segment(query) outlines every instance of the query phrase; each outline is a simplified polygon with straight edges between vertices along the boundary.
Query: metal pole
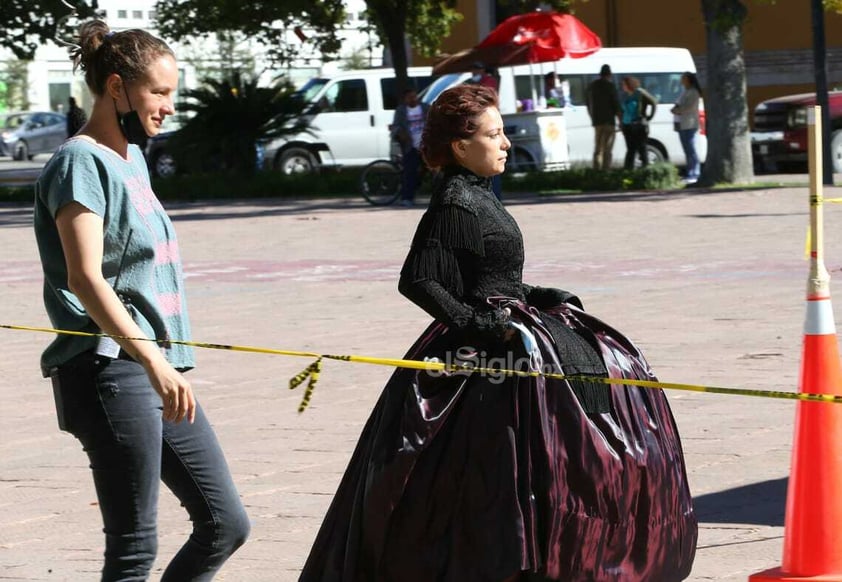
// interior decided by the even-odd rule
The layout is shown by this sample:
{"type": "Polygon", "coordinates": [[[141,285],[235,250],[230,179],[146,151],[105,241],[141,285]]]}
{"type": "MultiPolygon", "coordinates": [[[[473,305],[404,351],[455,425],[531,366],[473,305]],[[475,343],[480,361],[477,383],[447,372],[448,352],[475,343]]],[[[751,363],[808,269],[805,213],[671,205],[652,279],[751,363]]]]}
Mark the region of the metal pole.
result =
{"type": "Polygon", "coordinates": [[[833,185],[833,171],[830,147],[830,120],[828,98],[824,10],[822,0],[812,0],[813,47],[814,59],[814,70],[816,90],[817,104],[821,109],[821,115],[820,122],[823,138],[820,151],[823,162],[822,180],[824,184],[833,185]]]}

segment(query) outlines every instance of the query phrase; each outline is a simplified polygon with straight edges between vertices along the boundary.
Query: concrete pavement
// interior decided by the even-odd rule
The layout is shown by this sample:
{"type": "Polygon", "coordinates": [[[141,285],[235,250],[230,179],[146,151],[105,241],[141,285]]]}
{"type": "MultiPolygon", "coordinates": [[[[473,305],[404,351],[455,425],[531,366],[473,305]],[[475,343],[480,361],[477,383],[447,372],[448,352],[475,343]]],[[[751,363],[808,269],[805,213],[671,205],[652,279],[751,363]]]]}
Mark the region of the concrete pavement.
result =
{"type": "MultiPolygon", "coordinates": [[[[808,262],[803,259],[809,202],[805,188],[755,191],[605,194],[546,199],[524,196],[507,202],[526,236],[526,282],[576,291],[588,310],[624,331],[641,346],[662,381],[793,391],[797,387],[808,262]]],[[[396,293],[397,274],[422,209],[374,208],[347,199],[343,201],[273,201],[178,205],[171,207],[185,259],[195,339],[201,341],[327,352],[400,357],[428,322],[428,316],[396,293]]],[[[216,578],[224,581],[283,582],[295,580],[362,426],[390,372],[387,368],[327,361],[308,412],[296,414],[300,393],[287,391],[287,380],[311,362],[306,359],[200,350],[198,368],[188,375],[218,432],[253,523],[252,537],[216,578]]],[[[85,456],[72,437],[58,431],[49,383],[38,376],[37,360],[49,335],[0,329],[0,580],[75,581],[96,579],[102,550],[99,515],[85,456]]],[[[785,496],[795,405],[789,401],[671,392],[670,399],[682,436],[692,488],[702,524],[692,581],[744,581],[750,573],[780,564],[785,496]]],[[[0,205],[0,324],[47,325],[40,298],[41,280],[28,207],[0,205]]],[[[185,514],[166,491],[160,507],[160,551],[153,581],[189,531],[185,514]]],[[[826,212],[826,253],[832,292],[841,302],[842,210],[829,205],[826,212]]],[[[840,188],[827,188],[826,196],[840,196],[840,188]]]]}

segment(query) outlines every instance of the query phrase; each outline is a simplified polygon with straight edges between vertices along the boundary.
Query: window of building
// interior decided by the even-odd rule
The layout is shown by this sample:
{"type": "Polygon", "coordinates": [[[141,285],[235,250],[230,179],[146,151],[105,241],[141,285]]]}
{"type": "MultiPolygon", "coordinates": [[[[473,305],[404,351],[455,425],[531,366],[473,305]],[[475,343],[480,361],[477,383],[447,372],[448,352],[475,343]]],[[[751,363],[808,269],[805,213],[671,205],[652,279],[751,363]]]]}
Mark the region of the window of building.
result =
{"type": "Polygon", "coordinates": [[[128,11],[122,9],[117,11],[117,18],[120,19],[126,19],[128,16],[128,11]]]}
{"type": "Polygon", "coordinates": [[[143,11],[141,10],[133,10],[132,13],[132,18],[138,20],[142,19],[143,17],[143,11]]]}
{"type": "Polygon", "coordinates": [[[150,21],[154,21],[156,19],[157,15],[156,11],[154,10],[150,10],[148,13],[148,18],[150,21]]]}

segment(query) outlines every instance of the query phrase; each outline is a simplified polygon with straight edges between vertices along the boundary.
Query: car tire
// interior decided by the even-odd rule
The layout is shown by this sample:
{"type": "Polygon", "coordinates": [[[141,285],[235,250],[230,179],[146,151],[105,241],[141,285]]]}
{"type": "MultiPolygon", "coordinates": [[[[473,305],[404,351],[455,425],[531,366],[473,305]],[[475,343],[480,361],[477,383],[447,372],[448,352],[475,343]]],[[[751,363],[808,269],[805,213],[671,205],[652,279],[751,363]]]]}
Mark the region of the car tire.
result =
{"type": "Polygon", "coordinates": [[[646,143],[646,154],[648,161],[650,165],[655,164],[662,163],[666,161],[666,157],[661,149],[656,145],[652,143],[646,143]]]}
{"type": "Polygon", "coordinates": [[[287,175],[296,174],[305,174],[314,172],[316,169],[316,161],[313,155],[307,150],[303,148],[292,147],[283,151],[280,155],[275,165],[276,169],[287,175]]]}
{"type": "Polygon", "coordinates": [[[834,173],[842,173],[842,129],[833,132],[830,145],[831,155],[831,165],[834,173]]]}
{"type": "Polygon", "coordinates": [[[17,161],[31,160],[33,156],[30,155],[28,145],[24,140],[20,140],[14,145],[13,155],[13,159],[17,161]]]}
{"type": "Polygon", "coordinates": [[[153,172],[156,177],[167,178],[174,176],[177,172],[177,165],[174,156],[165,151],[156,155],[152,164],[153,172]]]}

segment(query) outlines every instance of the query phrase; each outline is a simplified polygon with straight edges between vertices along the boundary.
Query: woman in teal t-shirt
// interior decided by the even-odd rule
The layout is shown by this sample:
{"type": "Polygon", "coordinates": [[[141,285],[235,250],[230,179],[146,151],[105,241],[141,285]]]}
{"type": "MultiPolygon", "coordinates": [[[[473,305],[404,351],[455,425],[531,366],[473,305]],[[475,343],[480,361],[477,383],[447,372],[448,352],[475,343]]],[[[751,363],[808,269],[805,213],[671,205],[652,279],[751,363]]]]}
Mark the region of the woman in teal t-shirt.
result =
{"type": "Polygon", "coordinates": [[[621,97],[622,119],[622,129],[627,149],[624,164],[625,169],[632,169],[634,165],[634,157],[638,156],[641,166],[648,166],[648,158],[646,150],[646,146],[648,135],[648,123],[654,115],[657,107],[657,99],[640,86],[640,82],[636,77],[623,77],[621,85],[623,92],[621,97]]]}
{"type": "Polygon", "coordinates": [[[119,336],[115,341],[59,334],[42,355],[42,371],[52,378],[60,427],[74,435],[82,444],[92,468],[105,534],[105,559],[101,580],[147,580],[157,551],[157,507],[160,482],[165,482],[188,512],[193,525],[192,534],[166,568],[161,580],[168,582],[209,580],[249,534],[249,522],[217,439],[182,372],[194,367],[192,349],[170,341],[190,339],[190,334],[178,246],[172,224],[151,189],[142,151],[137,144],[158,133],[164,118],[174,112],[173,97],[180,79],[175,57],[166,43],[141,30],[111,31],[104,22],[96,20],[81,25],[78,46],[70,53],[75,67],[81,67],[94,100],[91,117],[76,136],[65,143],[48,162],[36,186],[34,224],[45,280],[45,307],[55,328],[119,336]]]}

